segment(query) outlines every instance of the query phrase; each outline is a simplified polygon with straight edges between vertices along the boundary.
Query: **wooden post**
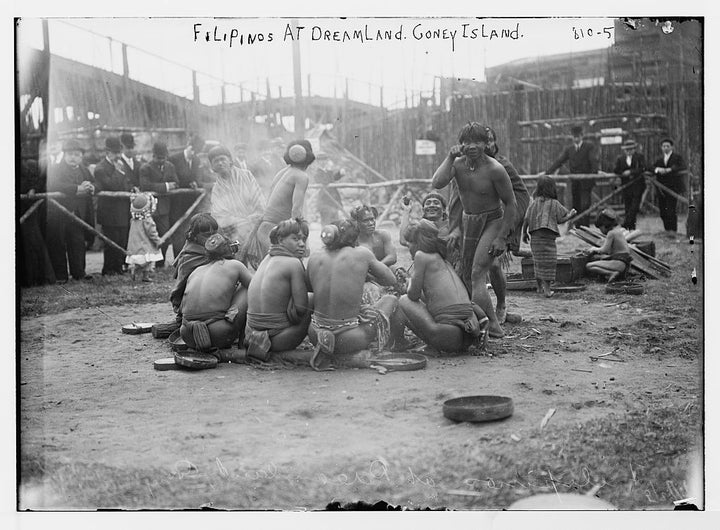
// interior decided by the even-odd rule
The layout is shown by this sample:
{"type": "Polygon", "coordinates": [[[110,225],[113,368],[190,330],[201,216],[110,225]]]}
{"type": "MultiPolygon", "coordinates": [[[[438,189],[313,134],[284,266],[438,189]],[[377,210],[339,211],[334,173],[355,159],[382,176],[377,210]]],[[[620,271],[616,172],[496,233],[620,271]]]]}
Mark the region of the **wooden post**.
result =
{"type": "Polygon", "coordinates": [[[680,195],[664,185],[658,182],[654,179],[650,179],[650,181],[658,190],[671,196],[675,198],[685,205],[689,204],[688,199],[680,195]]]}
{"type": "Polygon", "coordinates": [[[195,201],[192,203],[183,216],[176,221],[173,225],[160,239],[160,245],[157,246],[161,246],[168,240],[169,240],[182,224],[186,221],[199,205],[206,194],[206,190],[201,189],[199,194],[195,201]]]}
{"type": "Polygon", "coordinates": [[[122,44],[122,54],[123,72],[122,74],[124,78],[129,78],[129,65],[127,55],[127,44],[123,43],[122,44]]]}
{"type": "Polygon", "coordinates": [[[194,69],[192,72],[193,95],[193,100],[196,104],[200,102],[200,93],[199,88],[197,82],[197,73],[194,69]]]}
{"type": "MultiPolygon", "coordinates": [[[[300,137],[304,136],[305,130],[305,111],[303,103],[301,67],[301,60],[299,43],[299,39],[292,39],[293,74],[293,79],[295,99],[294,127],[296,136],[300,137]]],[[[298,19],[290,19],[295,33],[298,23],[298,19]]]]}
{"type": "Polygon", "coordinates": [[[47,141],[48,124],[49,116],[49,96],[50,84],[51,54],[49,36],[49,28],[47,19],[42,19],[43,48],[41,73],[40,78],[40,94],[42,101],[43,118],[40,127],[41,136],[47,141]]]}

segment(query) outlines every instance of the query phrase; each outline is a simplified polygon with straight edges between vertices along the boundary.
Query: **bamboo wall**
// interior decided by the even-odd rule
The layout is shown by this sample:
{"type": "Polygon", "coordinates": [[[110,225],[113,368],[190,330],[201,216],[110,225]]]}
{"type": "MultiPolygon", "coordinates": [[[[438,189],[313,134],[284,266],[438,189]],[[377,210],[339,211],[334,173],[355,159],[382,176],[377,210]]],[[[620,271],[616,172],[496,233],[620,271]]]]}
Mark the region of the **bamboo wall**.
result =
{"type": "Polygon", "coordinates": [[[497,131],[501,153],[507,155],[521,174],[533,174],[546,170],[568,142],[570,126],[576,123],[583,125],[585,134],[601,147],[601,169],[611,173],[615,159],[621,152],[619,145],[600,145],[599,136],[602,128],[619,127],[624,131],[623,138],[631,137],[636,140],[650,163],[660,155],[660,140],[668,135],[675,140],[676,150],[685,157],[694,176],[703,176],[703,96],[698,81],[629,89],[623,86],[600,86],[588,88],[521,91],[486,94],[481,96],[456,98],[448,102],[449,109],[423,106],[387,114],[384,118],[362,123],[343,123],[337,135],[349,149],[388,178],[429,178],[456,140],[458,132],[465,123],[474,120],[490,125],[497,131]],[[426,136],[429,131],[438,138],[436,156],[414,155],[415,140],[426,136]],[[550,128],[540,124],[520,126],[523,122],[542,121],[549,120],[550,128]]]}

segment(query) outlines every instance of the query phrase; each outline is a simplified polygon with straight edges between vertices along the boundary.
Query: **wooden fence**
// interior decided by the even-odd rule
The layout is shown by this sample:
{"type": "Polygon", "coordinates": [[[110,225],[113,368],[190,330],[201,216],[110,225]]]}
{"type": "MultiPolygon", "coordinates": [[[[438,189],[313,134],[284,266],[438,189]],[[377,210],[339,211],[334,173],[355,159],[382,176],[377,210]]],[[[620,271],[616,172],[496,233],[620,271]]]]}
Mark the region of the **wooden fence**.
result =
{"type": "Polygon", "coordinates": [[[430,178],[456,140],[460,128],[472,119],[492,126],[497,133],[500,152],[511,160],[521,174],[535,174],[545,170],[558,156],[570,137],[569,130],[571,123],[583,124],[586,137],[593,139],[600,149],[601,169],[610,172],[621,151],[619,145],[600,145],[601,129],[620,128],[623,139],[633,137],[650,164],[660,156],[659,142],[666,136],[674,138],[676,150],[685,158],[692,173],[703,178],[703,96],[700,81],[631,88],[611,85],[582,88],[504,92],[471,97],[456,97],[439,107],[425,105],[386,114],[381,118],[368,119],[360,122],[339,124],[336,134],[343,145],[381,173],[391,179],[430,178]],[[436,139],[437,151],[436,155],[415,155],[416,139],[436,139]],[[553,123],[558,119],[564,120],[564,124],[553,123]]]}

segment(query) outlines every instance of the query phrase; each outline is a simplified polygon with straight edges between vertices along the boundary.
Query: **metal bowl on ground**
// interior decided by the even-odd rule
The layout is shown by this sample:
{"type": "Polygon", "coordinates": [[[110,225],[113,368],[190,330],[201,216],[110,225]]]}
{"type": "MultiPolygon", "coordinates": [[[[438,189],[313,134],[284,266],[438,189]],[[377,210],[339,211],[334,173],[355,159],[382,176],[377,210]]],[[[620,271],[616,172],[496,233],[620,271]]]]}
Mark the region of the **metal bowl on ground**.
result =
{"type": "Polygon", "coordinates": [[[406,371],[419,370],[425,368],[427,363],[427,357],[421,354],[413,353],[407,353],[400,352],[396,353],[386,354],[371,359],[372,364],[375,365],[381,366],[390,371],[406,371]]]}
{"type": "Polygon", "coordinates": [[[130,323],[122,326],[122,333],[129,334],[139,334],[151,332],[154,323],[130,323]]]}
{"type": "Polygon", "coordinates": [[[461,422],[482,422],[498,420],[511,416],[514,411],[513,400],[509,397],[490,395],[477,395],[475,396],[465,396],[451,399],[444,402],[443,407],[443,413],[448,419],[461,422]]]}
{"type": "Polygon", "coordinates": [[[167,340],[171,348],[175,352],[181,352],[185,351],[189,348],[180,335],[180,330],[178,329],[171,333],[167,340]]]}

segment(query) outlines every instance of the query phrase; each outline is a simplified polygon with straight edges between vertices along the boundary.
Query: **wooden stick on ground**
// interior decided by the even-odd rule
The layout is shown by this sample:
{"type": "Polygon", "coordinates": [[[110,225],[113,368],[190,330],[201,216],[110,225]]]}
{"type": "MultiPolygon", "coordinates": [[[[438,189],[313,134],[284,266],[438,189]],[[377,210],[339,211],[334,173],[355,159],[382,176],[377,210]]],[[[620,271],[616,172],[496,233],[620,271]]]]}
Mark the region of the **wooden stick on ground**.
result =
{"type": "Polygon", "coordinates": [[[52,204],[68,217],[69,217],[71,221],[90,231],[101,239],[107,244],[126,255],[127,255],[127,251],[116,243],[87,223],[79,218],[59,203],[52,198],[48,198],[48,203],[52,204]]]}
{"type": "Polygon", "coordinates": [[[45,200],[41,198],[29,207],[27,211],[23,214],[19,220],[19,224],[21,224],[27,220],[37,209],[44,201],[45,200]]]}
{"type": "Polygon", "coordinates": [[[157,246],[162,246],[168,239],[172,237],[175,232],[190,216],[200,204],[206,193],[205,189],[200,189],[200,193],[194,202],[190,206],[182,217],[177,220],[173,225],[160,239],[160,244],[157,246]]]}

